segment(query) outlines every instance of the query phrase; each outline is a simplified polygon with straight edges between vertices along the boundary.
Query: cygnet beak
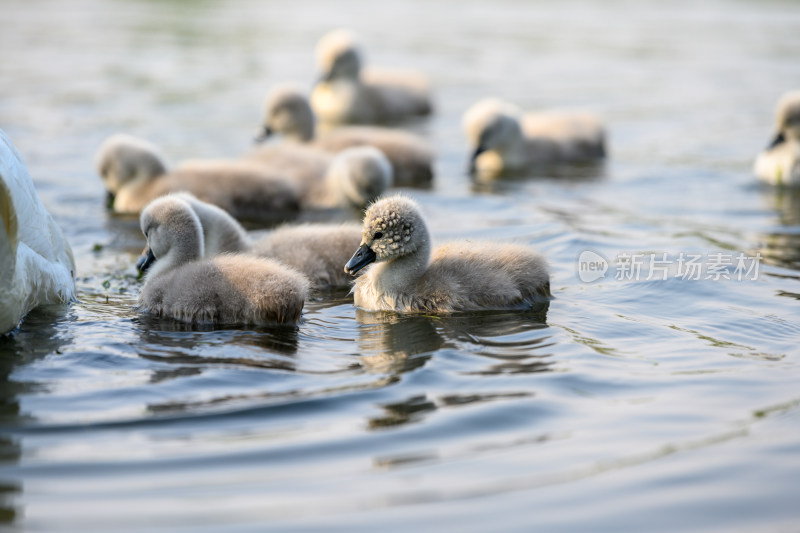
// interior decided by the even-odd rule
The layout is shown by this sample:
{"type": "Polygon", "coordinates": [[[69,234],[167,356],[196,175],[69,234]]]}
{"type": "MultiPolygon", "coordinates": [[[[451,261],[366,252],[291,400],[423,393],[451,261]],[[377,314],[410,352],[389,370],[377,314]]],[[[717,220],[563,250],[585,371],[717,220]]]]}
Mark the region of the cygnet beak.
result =
{"type": "Polygon", "coordinates": [[[376,260],[376,254],[368,245],[362,244],[344,267],[344,271],[350,275],[354,275],[366,266],[376,260]]]}
{"type": "Polygon", "coordinates": [[[136,264],[136,268],[138,269],[141,274],[144,274],[152,265],[156,260],[156,258],[152,251],[148,245],[145,249],[136,264]]]}
{"type": "Polygon", "coordinates": [[[269,137],[273,134],[273,130],[267,125],[265,125],[260,133],[254,139],[254,143],[262,143],[269,139],[269,137]]]}
{"type": "Polygon", "coordinates": [[[767,148],[767,149],[771,149],[785,142],[785,137],[783,133],[779,132],[776,136],[771,142],[767,148]]]}
{"type": "Polygon", "coordinates": [[[113,207],[114,202],[115,198],[115,194],[111,191],[107,191],[106,200],[106,206],[108,209],[112,209],[113,207]]]}

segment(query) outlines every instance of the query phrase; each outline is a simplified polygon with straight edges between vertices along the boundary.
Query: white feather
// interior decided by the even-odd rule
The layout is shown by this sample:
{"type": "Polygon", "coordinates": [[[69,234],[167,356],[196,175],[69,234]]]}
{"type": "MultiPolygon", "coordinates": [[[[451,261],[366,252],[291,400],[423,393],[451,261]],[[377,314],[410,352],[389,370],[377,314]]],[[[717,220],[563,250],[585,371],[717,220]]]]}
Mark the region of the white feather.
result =
{"type": "Polygon", "coordinates": [[[29,311],[40,305],[70,302],[75,296],[74,261],[71,249],[63,234],[43,205],[35,190],[31,177],[19,153],[4,132],[0,129],[0,335],[15,329],[29,311]]]}

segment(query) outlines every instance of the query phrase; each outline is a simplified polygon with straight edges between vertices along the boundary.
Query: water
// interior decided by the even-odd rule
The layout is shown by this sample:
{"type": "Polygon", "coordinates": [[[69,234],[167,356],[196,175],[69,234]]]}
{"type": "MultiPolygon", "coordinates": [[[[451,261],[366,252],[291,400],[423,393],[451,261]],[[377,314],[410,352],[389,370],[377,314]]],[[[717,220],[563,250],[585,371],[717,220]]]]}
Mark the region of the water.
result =
{"type": "Polygon", "coordinates": [[[207,531],[431,529],[575,531],[794,531],[800,522],[796,496],[800,483],[800,349],[800,196],[756,186],[749,172],[754,155],[770,140],[774,104],[783,91],[800,86],[800,8],[791,2],[490,2],[177,2],[5,2],[0,40],[0,124],[24,155],[41,196],[71,241],[78,265],[80,302],[33,312],[14,336],[0,340],[0,523],[30,531],[207,531]],[[124,130],[153,140],[175,161],[185,158],[237,156],[257,131],[264,94],[273,83],[292,79],[309,87],[314,78],[313,45],[323,31],[345,25],[361,33],[371,62],[428,71],[437,89],[437,115],[408,127],[431,139],[438,152],[435,186],[410,193],[422,203],[436,239],[474,238],[531,243],[545,253],[553,266],[553,299],[548,308],[526,313],[481,313],[444,317],[403,317],[357,311],[345,292],[325,294],[308,303],[300,328],[197,330],[137,315],[132,309],[140,289],[132,265],[143,244],[135,219],[109,216],[91,158],[108,134],[124,130]],[[504,97],[526,108],[575,107],[600,113],[610,125],[611,158],[606,165],[565,176],[473,182],[464,175],[467,149],[460,127],[461,112],[487,94],[504,97]],[[615,265],[600,282],[582,283],[576,261],[585,249],[612,260],[620,254],[665,254],[674,267],[681,254],[762,254],[757,280],[651,279],[614,279],[615,265]]]}

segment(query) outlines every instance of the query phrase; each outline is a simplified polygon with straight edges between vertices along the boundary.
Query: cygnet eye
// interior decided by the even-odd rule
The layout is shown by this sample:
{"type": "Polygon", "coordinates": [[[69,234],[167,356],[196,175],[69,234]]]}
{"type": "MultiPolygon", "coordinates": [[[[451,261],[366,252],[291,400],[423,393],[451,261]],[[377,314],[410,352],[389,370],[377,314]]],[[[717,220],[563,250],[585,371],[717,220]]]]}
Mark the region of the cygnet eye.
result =
{"type": "Polygon", "coordinates": [[[376,232],[372,238],[376,240],[381,238],[385,235],[381,232],[376,232]]]}

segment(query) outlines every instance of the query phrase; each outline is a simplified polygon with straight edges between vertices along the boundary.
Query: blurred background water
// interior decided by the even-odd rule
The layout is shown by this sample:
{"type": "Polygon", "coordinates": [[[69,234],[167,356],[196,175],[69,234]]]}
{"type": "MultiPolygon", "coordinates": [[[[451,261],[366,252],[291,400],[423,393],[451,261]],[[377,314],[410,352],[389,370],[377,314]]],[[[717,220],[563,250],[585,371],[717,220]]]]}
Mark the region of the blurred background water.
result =
{"type": "Polygon", "coordinates": [[[800,367],[800,195],[757,186],[750,174],[753,157],[770,140],[774,105],[782,92],[800,87],[800,6],[793,2],[459,1],[308,2],[33,0],[1,3],[0,124],[21,151],[43,200],[73,245],[78,267],[79,303],[32,312],[15,335],[0,340],[0,526],[31,531],[210,531],[427,529],[585,531],[792,531],[800,527],[800,367]],[[175,162],[184,158],[237,156],[249,149],[269,87],[288,80],[311,87],[315,74],[313,47],[322,33],[342,25],[359,32],[371,64],[422,69],[436,89],[436,115],[406,126],[429,139],[438,152],[436,184],[429,190],[408,191],[422,203],[436,240],[474,238],[531,243],[552,262],[554,299],[547,309],[526,313],[481,313],[444,317],[406,317],[357,311],[346,292],[321,295],[309,303],[298,329],[195,329],[137,315],[133,309],[140,287],[132,265],[144,242],[135,219],[109,215],[92,156],[105,136],[122,130],[152,140],[175,162]],[[468,105],[485,96],[503,97],[527,109],[576,108],[598,113],[609,123],[610,157],[605,166],[574,173],[477,183],[465,175],[468,150],[459,121],[468,105]],[[594,284],[579,281],[576,259],[588,249],[610,260],[622,254],[666,254],[673,264],[681,254],[762,254],[757,279],[614,279],[615,268],[594,284]]]}

